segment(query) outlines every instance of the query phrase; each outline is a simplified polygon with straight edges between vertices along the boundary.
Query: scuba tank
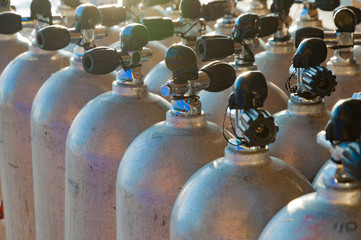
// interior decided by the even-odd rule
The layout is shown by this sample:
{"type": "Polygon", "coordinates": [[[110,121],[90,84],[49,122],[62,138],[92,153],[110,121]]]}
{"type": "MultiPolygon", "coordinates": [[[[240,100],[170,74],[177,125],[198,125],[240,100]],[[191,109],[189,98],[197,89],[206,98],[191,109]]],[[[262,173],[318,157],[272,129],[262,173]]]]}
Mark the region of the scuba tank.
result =
{"type": "Polygon", "coordinates": [[[333,72],[336,76],[337,84],[335,92],[325,100],[327,110],[332,108],[332,107],[338,100],[349,97],[355,92],[361,91],[361,83],[359,78],[360,74],[360,65],[353,56],[353,45],[360,44],[360,38],[359,34],[354,33],[356,25],[358,21],[353,11],[348,7],[337,8],[334,14],[333,18],[337,29],[336,32],[330,32],[315,28],[305,28],[299,29],[296,34],[300,37],[296,37],[296,42],[299,41],[297,38],[301,39],[307,37],[316,37],[323,38],[330,48],[336,48],[334,55],[328,63],[327,61],[327,68],[333,72]]]}
{"type": "Polygon", "coordinates": [[[113,83],[113,90],[99,96],[87,104],[79,113],[73,122],[68,134],[66,148],[65,199],[65,239],[91,239],[95,237],[100,240],[116,239],[116,215],[115,182],[118,166],[124,152],[131,142],[145,129],[158,122],[164,120],[164,116],[169,107],[169,103],[159,96],[148,92],[146,87],[143,83],[143,78],[139,55],[143,56],[142,61],[148,60],[149,49],[143,47],[148,43],[149,35],[145,27],[139,24],[130,24],[123,29],[121,37],[122,41],[121,51],[117,52],[112,49],[101,47],[90,50],[83,56],[83,63],[85,70],[95,74],[103,74],[114,71],[120,64],[123,69],[117,74],[117,78],[113,83]]]}
{"type": "MultiPolygon", "coordinates": [[[[194,49],[197,37],[201,36],[201,32],[205,30],[206,22],[201,16],[202,12],[202,7],[199,0],[182,0],[180,4],[181,13],[181,17],[176,20],[161,18],[143,19],[142,22],[149,30],[151,34],[150,38],[153,40],[159,40],[175,34],[182,36],[182,44],[190,47],[194,49]],[[164,37],[160,38],[161,34],[157,34],[158,39],[153,38],[152,33],[162,32],[164,37]]],[[[161,95],[160,89],[165,82],[172,77],[172,73],[166,66],[165,61],[162,61],[153,68],[146,76],[144,82],[148,87],[150,92],[152,92],[161,95]]],[[[198,66],[203,66],[205,63],[198,61],[198,66]]]]}
{"type": "Polygon", "coordinates": [[[266,15],[270,13],[270,11],[267,6],[267,0],[251,0],[243,3],[239,4],[238,4],[237,8],[243,13],[254,13],[258,15],[266,15]]]}
{"type": "Polygon", "coordinates": [[[168,49],[165,61],[167,66],[172,71],[173,77],[162,86],[162,94],[172,96],[171,109],[167,112],[166,121],[157,123],[140,134],[131,144],[125,153],[120,163],[117,175],[116,194],[117,240],[140,239],[169,240],[169,225],[171,210],[174,202],[183,185],[191,175],[213,158],[221,156],[225,145],[221,129],[218,125],[207,121],[201,110],[201,104],[195,92],[205,88],[211,91],[221,91],[232,85],[236,77],[235,69],[228,64],[216,62],[211,63],[198,71],[196,66],[197,60],[195,52],[189,47],[181,45],[173,45],[168,49]]]}
{"type": "Polygon", "coordinates": [[[58,26],[52,26],[39,30],[37,39],[40,47],[47,50],[55,50],[63,47],[69,43],[69,39],[73,41],[77,41],[79,45],[74,49],[73,56],[70,61],[70,66],[55,73],[45,82],[38,92],[34,100],[31,115],[31,139],[34,179],[34,198],[36,233],[37,240],[59,239],[64,240],[65,179],[65,151],[66,137],[72,121],[85,104],[100,94],[111,90],[111,84],[114,79],[114,74],[98,76],[85,72],[82,65],[82,59],[85,51],[95,48],[95,43],[94,39],[104,37],[104,27],[95,27],[101,23],[101,14],[97,7],[91,4],[82,4],[75,10],[75,29],[69,29],[58,26]],[[61,33],[68,36],[67,41],[63,41],[64,38],[61,33]]]}
{"type": "MultiPolygon", "coordinates": [[[[30,113],[34,97],[41,86],[50,75],[69,64],[69,58],[60,52],[49,52],[41,50],[36,44],[33,38],[32,42],[29,46],[29,51],[21,54],[9,63],[1,75],[0,80],[0,142],[0,153],[2,157],[0,164],[2,183],[3,198],[5,206],[4,210],[6,218],[5,224],[6,228],[6,240],[22,239],[35,240],[35,231],[33,203],[33,179],[31,149],[30,122],[30,113]]],[[[7,14],[7,18],[17,27],[12,30],[18,31],[26,27],[33,27],[37,30],[42,26],[56,22],[57,17],[51,17],[51,9],[50,2],[46,0],[33,0],[31,4],[31,17],[22,17],[13,13],[2,13],[7,14]]]]}
{"type": "Polygon", "coordinates": [[[347,99],[338,102],[333,109],[331,119],[326,128],[326,139],[332,143],[332,154],[331,159],[337,162],[337,166],[325,169],[323,178],[315,193],[311,193],[301,197],[291,202],[275,215],[265,228],[259,240],[300,239],[354,240],[360,238],[361,234],[360,221],[361,223],[361,170],[360,166],[361,154],[361,144],[360,140],[361,132],[361,100],[351,99],[347,99]]]}
{"type": "Polygon", "coordinates": [[[249,240],[257,239],[263,228],[272,216],[290,201],[313,190],[312,186],[302,174],[290,165],[281,160],[270,156],[267,145],[275,140],[278,128],[272,117],[267,111],[259,109],[262,105],[267,95],[267,86],[265,78],[260,71],[251,71],[241,74],[235,83],[236,87],[229,99],[229,108],[236,110],[235,138],[228,140],[228,145],[224,151],[224,156],[209,163],[194,174],[183,187],[173,207],[170,226],[170,239],[225,239],[232,240],[245,239],[249,240]]]}
{"type": "MultiPolygon", "coordinates": [[[[9,19],[9,13],[1,13],[0,24],[1,22],[0,29],[0,50],[1,54],[0,63],[0,75],[8,63],[21,53],[25,52],[27,50],[28,42],[19,34],[17,34],[19,26],[13,25],[5,21],[9,19]]],[[[11,11],[10,0],[5,1],[0,1],[0,12],[6,12],[11,11]]],[[[15,16],[12,12],[10,16],[15,16]]]]}
{"type": "Polygon", "coordinates": [[[327,48],[325,43],[322,39],[316,38],[311,38],[305,40],[300,44],[294,57],[292,66],[293,72],[287,84],[291,93],[291,97],[288,104],[288,109],[274,115],[275,121],[281,127],[278,136],[278,141],[270,145],[270,155],[283,159],[304,174],[308,180],[312,182],[318,171],[329,157],[329,151],[316,147],[316,136],[318,132],[324,128],[329,118],[329,114],[325,106],[324,97],[329,96],[335,89],[336,82],[335,77],[327,68],[318,66],[325,61],[327,54],[327,48]],[[292,75],[297,75],[297,84],[291,85],[291,79],[292,75]]]}
{"type": "MultiPolygon", "coordinates": [[[[197,39],[196,46],[197,56],[202,60],[208,61],[225,58],[228,55],[235,55],[235,62],[231,63],[236,70],[238,75],[251,70],[256,70],[257,66],[254,63],[254,56],[252,51],[255,47],[257,38],[275,31],[276,29],[265,29],[260,26],[267,26],[267,23],[263,24],[261,23],[267,21],[272,21],[273,16],[258,17],[256,14],[242,14],[237,20],[233,32],[233,39],[229,37],[220,35],[208,36],[203,36],[197,39]]],[[[199,94],[203,107],[208,119],[222,126],[224,119],[225,111],[227,108],[227,102],[229,95],[234,91],[234,85],[233,87],[217,93],[206,91],[201,91],[199,94]]],[[[268,90],[268,97],[265,103],[266,107],[269,107],[273,113],[280,111],[287,108],[288,97],[284,92],[271,82],[267,82],[268,90]]]]}
{"type": "Polygon", "coordinates": [[[294,49],[293,42],[290,37],[288,30],[288,28],[292,21],[292,19],[288,16],[289,10],[292,5],[293,1],[291,0],[273,0],[273,3],[271,7],[271,11],[278,20],[272,25],[277,25],[278,28],[272,39],[271,37],[266,44],[266,51],[259,53],[255,55],[255,63],[260,71],[266,76],[269,81],[275,84],[287,93],[284,87],[286,80],[289,76],[288,71],[294,53],[294,49]]]}

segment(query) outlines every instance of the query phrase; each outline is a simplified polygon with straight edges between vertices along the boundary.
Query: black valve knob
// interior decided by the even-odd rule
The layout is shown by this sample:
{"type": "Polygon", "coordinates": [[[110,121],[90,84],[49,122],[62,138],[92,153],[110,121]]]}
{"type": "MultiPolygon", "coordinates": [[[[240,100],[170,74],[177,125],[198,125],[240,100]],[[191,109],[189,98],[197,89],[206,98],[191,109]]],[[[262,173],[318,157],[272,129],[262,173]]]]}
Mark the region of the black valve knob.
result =
{"type": "Polygon", "coordinates": [[[0,13],[0,33],[3,34],[14,34],[22,30],[22,17],[19,15],[14,13],[8,12],[3,12],[5,13],[0,13]]]}
{"type": "Polygon", "coordinates": [[[143,0],[143,5],[146,7],[150,7],[152,6],[165,4],[171,2],[171,0],[143,0]]]}
{"type": "Polygon", "coordinates": [[[180,4],[181,14],[182,17],[185,18],[196,19],[201,18],[201,4],[199,0],[182,0],[180,4]]]}
{"type": "Polygon", "coordinates": [[[213,1],[206,4],[202,5],[202,16],[207,22],[210,21],[214,21],[225,16],[227,14],[231,14],[230,5],[231,4],[227,1],[213,1]]]}
{"type": "Polygon", "coordinates": [[[80,0],[61,0],[61,2],[65,5],[70,7],[74,9],[78,7],[80,4],[81,6],[81,4],[80,0]]]}
{"type": "Polygon", "coordinates": [[[70,34],[67,28],[63,26],[57,25],[52,25],[54,26],[50,26],[40,29],[37,34],[37,40],[38,46],[42,49],[51,51],[61,49],[65,47],[69,44],[71,40],[70,38],[70,34]]]}
{"type": "Polygon", "coordinates": [[[278,31],[279,23],[276,17],[271,15],[263,15],[265,16],[260,16],[261,27],[257,37],[261,38],[264,37],[271,35],[278,31]]]}
{"type": "Polygon", "coordinates": [[[333,91],[335,91],[335,87],[337,83],[336,80],[336,76],[332,74],[332,72],[326,68],[318,66],[314,66],[316,67],[310,67],[304,70],[302,74],[302,82],[303,86],[307,89],[308,93],[303,93],[298,95],[305,95],[305,97],[314,97],[319,96],[321,97],[330,96],[333,91]]]}
{"type": "Polygon", "coordinates": [[[173,22],[171,18],[155,17],[148,17],[142,19],[141,22],[148,30],[149,31],[150,41],[158,40],[162,40],[170,37],[174,35],[174,27],[173,22]]]}
{"type": "Polygon", "coordinates": [[[217,35],[209,36],[205,35],[197,39],[196,44],[196,51],[198,58],[202,60],[203,61],[208,61],[222,59],[227,57],[233,54],[234,52],[234,42],[230,37],[222,35],[217,35]]]}
{"type": "Polygon", "coordinates": [[[261,22],[259,16],[256,14],[250,13],[248,14],[243,14],[237,18],[235,25],[232,31],[233,38],[238,41],[242,41],[245,39],[256,38],[259,33],[261,29],[261,22]]]}
{"type": "Polygon", "coordinates": [[[319,28],[308,27],[304,27],[297,30],[295,34],[295,46],[298,47],[300,43],[304,40],[308,38],[317,38],[324,39],[324,33],[323,29],[319,28]]]}
{"type": "Polygon", "coordinates": [[[341,161],[345,173],[354,180],[361,181],[361,153],[360,155],[361,149],[361,141],[356,141],[358,142],[353,142],[348,144],[346,148],[344,149],[343,154],[344,157],[341,161]]]}
{"type": "Polygon", "coordinates": [[[266,80],[263,74],[259,71],[250,71],[240,75],[237,79],[234,92],[231,95],[229,101],[229,107],[232,109],[241,109],[258,108],[263,107],[264,101],[266,100],[268,93],[268,89],[266,80]]]}
{"type": "Polygon", "coordinates": [[[80,31],[82,29],[94,29],[96,25],[101,24],[101,13],[98,8],[94,5],[90,4],[83,4],[78,7],[77,8],[75,12],[75,29],[76,31],[80,31]]]}
{"type": "Polygon", "coordinates": [[[315,0],[315,3],[316,7],[324,11],[332,11],[340,5],[340,0],[315,0]]]}
{"type": "Polygon", "coordinates": [[[40,15],[45,18],[51,18],[52,14],[51,11],[51,3],[47,0],[33,0],[31,3],[30,9],[31,11],[31,16],[33,19],[37,19],[39,17],[36,15],[40,15]]]}
{"type": "Polygon", "coordinates": [[[146,46],[149,40],[149,34],[148,30],[145,26],[141,24],[134,23],[126,26],[123,30],[121,34],[121,47],[123,51],[137,51],[141,50],[144,46],[146,46]]]}
{"type": "Polygon", "coordinates": [[[330,141],[334,141],[343,142],[350,141],[350,142],[359,140],[361,135],[361,99],[345,99],[337,102],[333,108],[330,121],[327,124],[325,129],[326,133],[326,139],[330,141]]]}
{"type": "Polygon", "coordinates": [[[98,47],[90,50],[86,52],[83,56],[83,62],[82,60],[83,67],[86,72],[91,73],[96,75],[100,75],[109,73],[117,69],[117,68],[120,64],[120,54],[114,49],[113,49],[106,47],[98,47]]]}
{"type": "Polygon", "coordinates": [[[0,2],[0,6],[9,6],[10,4],[10,0],[1,0],[0,2]]]}
{"type": "Polygon", "coordinates": [[[299,46],[298,47],[296,53],[293,58],[293,66],[296,68],[306,68],[320,65],[320,64],[326,60],[327,54],[327,48],[326,44],[322,39],[318,38],[309,38],[304,40],[303,40],[299,46]]]}
{"type": "Polygon", "coordinates": [[[194,80],[198,78],[198,74],[197,59],[196,54],[193,49],[187,46],[180,45],[176,44],[171,46],[166,53],[165,62],[168,69],[172,71],[173,77],[175,83],[183,84],[187,82],[187,80],[194,80]]]}
{"type": "Polygon", "coordinates": [[[284,12],[288,13],[290,9],[294,2],[294,0],[273,0],[273,2],[270,9],[272,13],[279,13],[284,12]]]}
{"type": "Polygon", "coordinates": [[[99,6],[98,8],[99,12],[100,10],[102,22],[101,20],[102,25],[109,27],[112,26],[119,24],[125,21],[127,16],[127,14],[126,10],[124,6],[110,5],[102,5],[104,6],[99,6]]]}
{"type": "Polygon", "coordinates": [[[345,8],[341,8],[337,10],[334,14],[333,18],[338,32],[354,32],[357,24],[357,19],[355,13],[350,9],[346,7],[345,8]]]}
{"type": "Polygon", "coordinates": [[[207,65],[200,69],[200,71],[206,72],[210,79],[210,84],[206,90],[205,88],[206,91],[213,92],[219,92],[224,90],[227,89],[233,85],[235,81],[237,76],[236,71],[232,66],[226,63],[216,62],[214,62],[207,65]]]}
{"type": "Polygon", "coordinates": [[[361,21],[361,9],[353,6],[341,6],[339,7],[334,10],[334,14],[339,10],[345,8],[347,8],[353,11],[353,12],[356,16],[357,22],[358,25],[361,21]]]}

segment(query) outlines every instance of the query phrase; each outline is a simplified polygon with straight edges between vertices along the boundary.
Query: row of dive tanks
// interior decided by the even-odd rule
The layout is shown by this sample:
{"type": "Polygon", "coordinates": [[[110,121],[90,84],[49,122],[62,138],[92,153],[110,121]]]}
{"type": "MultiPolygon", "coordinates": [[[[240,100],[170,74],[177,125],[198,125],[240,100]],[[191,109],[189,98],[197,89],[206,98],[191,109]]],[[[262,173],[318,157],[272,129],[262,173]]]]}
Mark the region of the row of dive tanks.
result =
{"type": "MultiPolygon", "coordinates": [[[[6,236],[6,240],[48,240],[115,239],[119,240],[170,239],[358,239],[361,235],[361,100],[360,66],[357,61],[361,35],[355,32],[356,25],[361,22],[361,10],[352,6],[340,7],[338,1],[304,1],[304,27],[291,34],[288,30],[290,24],[289,11],[294,1],[274,0],[270,15],[260,16],[253,13],[242,14],[236,19],[234,1],[217,1],[202,5],[198,0],[183,0],[171,11],[175,19],[160,17],[140,17],[147,11],[137,8],[141,1],[124,1],[123,6],[97,6],[64,1],[76,8],[73,19],[74,28],[52,25],[63,21],[62,17],[52,16],[50,3],[46,0],[32,0],[30,18],[9,11],[8,2],[0,16],[1,77],[0,83],[0,167],[6,236]],[[335,32],[318,29],[317,7],[334,12],[335,32]],[[96,47],[95,42],[120,33],[120,40],[111,47],[96,47]],[[33,28],[27,53],[17,32],[33,28]],[[217,20],[214,33],[200,35],[207,30],[205,18],[209,22],[217,20]],[[264,38],[272,34],[263,52],[255,53],[264,38]],[[168,49],[163,45],[178,39],[182,39],[182,44],[173,44],[168,49]],[[68,48],[73,48],[69,66],[69,53],[59,49],[68,48]]],[[[149,5],[164,4],[164,1],[143,1],[149,5]]]]}

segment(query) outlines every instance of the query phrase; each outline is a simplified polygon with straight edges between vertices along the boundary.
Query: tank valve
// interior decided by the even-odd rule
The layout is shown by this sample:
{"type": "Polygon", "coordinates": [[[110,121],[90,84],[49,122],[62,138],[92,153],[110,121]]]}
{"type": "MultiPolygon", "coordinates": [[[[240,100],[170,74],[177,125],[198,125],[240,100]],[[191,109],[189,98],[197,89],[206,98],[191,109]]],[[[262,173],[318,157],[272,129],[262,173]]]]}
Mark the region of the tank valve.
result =
{"type": "Polygon", "coordinates": [[[289,28],[292,22],[292,18],[289,15],[289,13],[290,9],[294,2],[293,0],[273,0],[273,2],[270,9],[271,11],[277,19],[278,21],[278,29],[274,35],[272,41],[275,42],[285,42],[289,40],[290,39],[289,28]]]}
{"type": "Polygon", "coordinates": [[[331,160],[342,167],[337,169],[335,177],[338,181],[345,182],[351,179],[361,181],[361,99],[350,99],[339,100],[333,108],[330,121],[326,125],[325,130],[320,132],[317,137],[317,141],[319,144],[332,150],[331,160]]]}
{"type": "Polygon", "coordinates": [[[87,50],[95,47],[95,39],[103,38],[107,36],[107,29],[98,25],[110,26],[118,24],[125,21],[125,9],[122,7],[111,5],[103,6],[98,8],[91,4],[82,4],[75,10],[75,28],[71,28],[69,29],[63,26],[57,25],[45,27],[38,31],[37,38],[38,45],[41,49],[48,50],[57,50],[65,47],[72,42],[77,42],[77,44],[87,50]]]}
{"type": "Polygon", "coordinates": [[[117,78],[118,83],[125,84],[138,84],[143,83],[143,75],[141,69],[141,63],[150,59],[152,55],[151,49],[145,48],[149,40],[149,33],[145,26],[135,23],[127,25],[122,31],[121,36],[121,50],[112,49],[108,47],[97,47],[86,52],[83,57],[83,67],[86,72],[98,75],[110,73],[115,70],[120,66],[123,69],[118,73],[117,78]]]}
{"type": "Polygon", "coordinates": [[[64,23],[64,18],[60,16],[53,16],[51,12],[51,3],[47,0],[33,0],[31,3],[31,17],[23,17],[20,15],[12,12],[8,12],[0,13],[0,34],[7,34],[9,35],[14,34],[26,28],[34,28],[37,30],[45,26],[55,24],[60,24],[64,23]]]}
{"type": "Polygon", "coordinates": [[[313,37],[322,38],[326,43],[328,48],[336,49],[335,57],[331,58],[331,61],[348,60],[346,61],[354,62],[352,53],[354,45],[361,45],[361,33],[355,33],[356,25],[361,22],[361,9],[351,6],[342,6],[334,10],[333,19],[336,26],[336,31],[325,31],[319,28],[306,27],[296,30],[295,43],[297,47],[304,39],[313,37]]]}
{"type": "Polygon", "coordinates": [[[141,22],[147,27],[150,33],[150,40],[162,40],[170,37],[174,35],[180,36],[183,40],[185,45],[192,45],[205,29],[206,21],[212,21],[222,17],[225,15],[229,8],[228,2],[224,1],[211,2],[207,4],[202,6],[199,0],[182,0],[180,4],[181,15],[179,19],[173,21],[171,18],[153,17],[149,17],[143,18],[141,22]]]}
{"type": "Polygon", "coordinates": [[[236,71],[231,65],[219,62],[214,62],[207,65],[198,71],[196,53],[189,47],[181,45],[173,45],[167,50],[165,61],[167,68],[171,70],[173,77],[161,87],[161,91],[164,96],[172,96],[172,113],[180,115],[197,115],[201,114],[201,103],[196,93],[201,90],[204,90],[212,92],[220,92],[232,86],[236,78],[236,71]]]}
{"type": "Polygon", "coordinates": [[[321,38],[310,38],[301,42],[297,49],[296,53],[293,58],[293,64],[291,68],[293,72],[286,84],[286,88],[291,92],[302,98],[309,99],[314,99],[320,97],[330,96],[333,91],[335,91],[336,81],[336,77],[331,71],[324,67],[318,66],[327,59],[327,49],[326,44],[321,38]],[[292,86],[291,83],[292,74],[297,76],[297,84],[292,86]]]}
{"type": "Polygon", "coordinates": [[[268,93],[266,80],[263,74],[259,71],[250,71],[240,75],[236,82],[234,91],[229,98],[229,109],[236,109],[236,123],[235,134],[237,139],[241,141],[242,144],[248,147],[264,147],[268,144],[274,142],[278,131],[278,126],[274,123],[274,119],[270,113],[265,110],[260,109],[263,105],[268,93]]]}
{"type": "Polygon", "coordinates": [[[297,0],[299,1],[295,1],[295,3],[303,4],[303,8],[300,14],[300,17],[301,21],[313,21],[318,20],[318,12],[317,10],[318,8],[324,11],[332,11],[340,5],[340,0],[297,0]]]}
{"type": "Polygon", "coordinates": [[[208,61],[222,59],[234,54],[236,55],[236,61],[234,65],[238,67],[247,66],[252,66],[255,60],[254,57],[253,52],[259,45],[259,37],[267,36],[277,31],[277,19],[273,16],[263,16],[259,17],[258,15],[250,13],[251,14],[244,14],[237,18],[236,23],[232,31],[233,38],[222,35],[205,35],[197,39],[196,44],[196,52],[198,57],[203,61],[208,61]]]}

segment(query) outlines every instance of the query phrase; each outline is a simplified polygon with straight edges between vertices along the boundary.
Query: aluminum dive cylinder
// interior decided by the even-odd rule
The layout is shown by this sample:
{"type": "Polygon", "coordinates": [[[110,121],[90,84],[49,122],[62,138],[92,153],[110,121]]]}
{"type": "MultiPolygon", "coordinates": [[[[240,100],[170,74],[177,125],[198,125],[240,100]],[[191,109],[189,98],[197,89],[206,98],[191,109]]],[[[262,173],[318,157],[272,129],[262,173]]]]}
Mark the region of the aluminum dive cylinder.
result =
{"type": "Polygon", "coordinates": [[[122,158],[117,175],[116,192],[117,240],[134,239],[145,239],[164,240],[169,239],[169,225],[172,206],[181,188],[190,176],[214,157],[221,156],[225,145],[222,133],[221,127],[211,122],[206,121],[205,115],[201,113],[201,104],[195,93],[201,89],[208,89],[212,91],[220,91],[232,85],[236,77],[235,68],[225,63],[215,62],[205,66],[198,72],[196,64],[197,60],[195,52],[189,47],[180,45],[174,45],[169,48],[166,57],[166,64],[172,71],[174,77],[162,86],[162,94],[173,96],[171,109],[167,112],[165,121],[156,124],[146,130],[133,141],[122,158]]]}
{"type": "MultiPolygon", "coordinates": [[[[314,188],[317,190],[320,185],[322,185],[325,173],[332,170],[328,170],[331,169],[336,169],[339,162],[333,160],[333,159],[329,159],[319,171],[314,180],[312,184],[313,184],[314,188]]],[[[330,142],[326,138],[326,133],[327,132],[323,131],[317,135],[317,143],[323,147],[331,152],[332,152],[332,146],[330,142]]],[[[348,137],[340,138],[340,141],[351,141],[355,140],[355,141],[359,139],[357,135],[357,128],[353,129],[352,127],[348,128],[347,129],[348,126],[344,124],[340,126],[338,135],[343,136],[345,135],[340,135],[341,131],[344,132],[348,131],[346,132],[352,133],[352,130],[356,132],[355,136],[351,139],[348,137]]],[[[357,125],[360,118],[357,117],[357,113],[353,113],[353,118],[354,120],[353,125],[357,125]]],[[[361,93],[357,93],[352,96],[353,99],[361,100],[361,93]]]]}
{"type": "Polygon", "coordinates": [[[289,33],[288,28],[292,21],[288,14],[290,8],[292,4],[292,1],[286,0],[273,0],[273,3],[271,7],[273,14],[277,17],[278,21],[278,31],[270,38],[266,44],[266,51],[259,53],[255,55],[255,63],[260,71],[266,76],[267,76],[267,80],[275,84],[280,88],[287,94],[286,90],[284,87],[286,81],[289,75],[288,71],[295,49],[291,38],[289,33]]]}
{"type": "MultiPolygon", "coordinates": [[[[8,23],[9,24],[1,24],[0,31],[0,50],[1,54],[0,63],[0,75],[8,63],[21,53],[25,52],[28,48],[28,41],[18,33],[18,27],[8,23]]],[[[0,2],[0,13],[3,12],[11,11],[10,0],[0,2]]],[[[1,16],[0,22],[4,22],[10,18],[6,14],[2,14],[1,16]]],[[[0,194],[1,197],[1,191],[0,194]]]]}
{"type": "MultiPolygon", "coordinates": [[[[97,96],[112,89],[111,84],[114,79],[114,74],[109,74],[98,76],[85,72],[82,65],[82,58],[85,51],[95,47],[95,26],[101,24],[101,16],[100,12],[95,5],[89,4],[83,4],[76,8],[75,17],[75,32],[82,35],[81,43],[74,49],[73,56],[70,61],[70,66],[62,69],[51,76],[43,85],[39,90],[34,100],[31,115],[32,161],[33,159],[34,183],[34,199],[36,234],[36,239],[39,240],[51,239],[56,240],[64,240],[65,183],[65,150],[66,138],[71,124],[76,115],[85,104],[97,96]]],[[[56,40],[52,26],[39,31],[37,40],[41,39],[41,45],[44,49],[51,48],[50,44],[56,45],[56,40]]],[[[62,38],[57,35],[59,43],[62,38]]]]}
{"type": "MultiPolygon", "coordinates": [[[[205,31],[206,22],[201,16],[201,3],[197,0],[182,0],[180,4],[181,13],[181,17],[176,20],[158,18],[148,19],[143,19],[142,23],[148,28],[151,33],[156,33],[158,31],[163,31],[164,37],[162,38],[154,39],[151,34],[151,39],[158,40],[163,39],[174,34],[182,36],[182,44],[195,49],[196,39],[201,36],[202,31],[205,31]]],[[[150,92],[163,96],[161,93],[161,87],[166,81],[172,77],[172,73],[167,67],[164,60],[153,68],[146,76],[144,82],[148,87],[150,92]]],[[[202,67],[205,63],[199,60],[197,63],[198,66],[202,67]]],[[[170,97],[166,97],[167,101],[171,101],[170,97]]],[[[158,36],[162,36],[159,33],[158,36]]]]}
{"type": "Polygon", "coordinates": [[[311,193],[294,200],[277,213],[267,225],[260,237],[260,240],[287,239],[319,239],[336,240],[341,239],[350,240],[358,239],[361,235],[361,230],[360,226],[361,218],[361,171],[360,167],[361,151],[361,144],[360,140],[361,130],[361,100],[350,99],[339,101],[333,109],[330,122],[326,128],[326,139],[333,142],[331,160],[338,162],[337,166],[325,169],[323,178],[315,193],[311,193]],[[340,140],[347,136],[348,139],[340,140]],[[352,142],[353,138],[359,139],[352,142]],[[358,119],[357,123],[354,119],[358,119]]]}
{"type": "Polygon", "coordinates": [[[170,239],[223,239],[234,240],[245,239],[250,240],[257,239],[263,228],[276,212],[280,210],[284,204],[313,190],[312,186],[302,174],[290,165],[279,159],[270,156],[267,144],[274,142],[279,127],[274,122],[273,117],[267,111],[259,109],[267,96],[267,86],[265,78],[260,71],[250,71],[238,76],[235,89],[229,99],[229,108],[236,110],[235,138],[228,140],[228,145],[225,149],[224,156],[209,163],[194,174],[183,187],[173,207],[170,226],[170,239]]]}
{"type": "MultiPolygon", "coordinates": [[[[268,35],[277,30],[277,29],[264,29],[260,26],[268,25],[267,23],[263,24],[261,22],[276,20],[273,16],[259,17],[255,14],[242,14],[237,20],[233,32],[233,38],[218,35],[210,36],[203,36],[197,39],[196,46],[196,51],[199,58],[206,61],[226,58],[229,55],[235,55],[235,62],[231,63],[236,70],[238,75],[251,70],[256,70],[257,66],[254,63],[253,49],[258,36],[268,35]]],[[[223,125],[225,112],[227,108],[229,95],[234,91],[234,84],[232,87],[221,92],[217,92],[201,91],[199,94],[202,104],[203,109],[209,120],[214,122],[221,126],[223,125]]],[[[272,113],[278,112],[287,108],[288,96],[274,84],[270,82],[267,82],[268,90],[268,97],[265,102],[265,107],[270,108],[272,113]]]]}
{"type": "MultiPolygon", "coordinates": [[[[143,131],[152,125],[163,120],[166,112],[169,108],[169,103],[159,96],[148,92],[142,81],[141,69],[138,64],[137,54],[148,51],[143,47],[148,43],[148,36],[145,27],[139,24],[130,24],[123,29],[122,36],[122,53],[123,63],[127,63],[118,74],[112,90],[97,97],[87,104],[79,113],[72,124],[67,138],[66,155],[66,178],[65,194],[66,198],[65,209],[65,240],[76,239],[91,239],[95,237],[100,240],[116,239],[116,207],[115,187],[117,171],[122,156],[129,144],[143,131]]],[[[121,64],[119,58],[120,54],[111,49],[100,48],[88,51],[84,56],[83,61],[86,70],[94,74],[103,73],[105,63],[111,71],[121,64]],[[118,55],[118,59],[114,58],[114,54],[118,55]]]]}
{"type": "MultiPolygon", "coordinates": [[[[29,46],[29,51],[21,54],[8,64],[1,75],[0,80],[0,138],[1,142],[0,147],[0,153],[2,157],[0,163],[0,168],[2,180],[2,184],[3,198],[5,206],[4,211],[6,218],[5,224],[7,240],[21,240],[23,239],[34,240],[35,236],[33,182],[33,178],[31,148],[30,123],[30,113],[34,97],[39,89],[48,77],[55,72],[69,64],[69,58],[62,53],[58,52],[49,52],[41,50],[36,44],[33,38],[32,42],[29,46]]],[[[33,25],[36,21],[36,29],[42,26],[44,21],[48,23],[51,16],[49,1],[44,0],[34,0],[31,5],[32,17],[28,18],[19,18],[18,23],[21,28],[27,25],[33,25]]]]}
{"type": "Polygon", "coordinates": [[[293,64],[290,68],[294,69],[293,75],[297,75],[297,83],[291,83],[291,77],[287,85],[291,93],[291,97],[288,104],[288,109],[280,112],[274,115],[275,121],[281,127],[277,137],[278,141],[269,145],[271,155],[282,159],[296,168],[311,182],[330,155],[329,151],[325,149],[317,147],[316,140],[317,133],[323,129],[329,119],[329,113],[326,109],[323,98],[328,96],[335,90],[336,82],[336,77],[326,68],[319,66],[327,58],[327,49],[326,44],[322,39],[316,38],[310,38],[301,42],[293,59],[293,64]]]}

